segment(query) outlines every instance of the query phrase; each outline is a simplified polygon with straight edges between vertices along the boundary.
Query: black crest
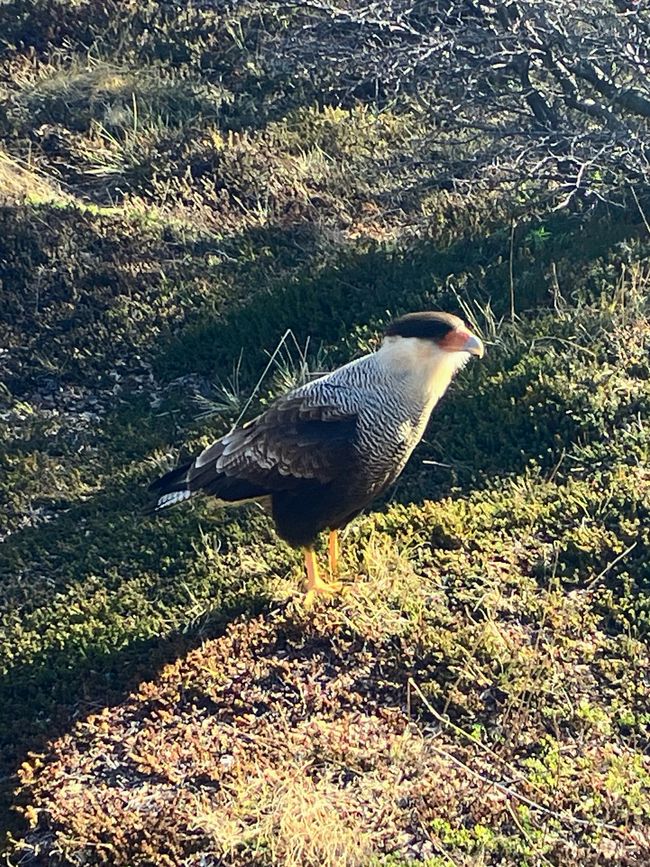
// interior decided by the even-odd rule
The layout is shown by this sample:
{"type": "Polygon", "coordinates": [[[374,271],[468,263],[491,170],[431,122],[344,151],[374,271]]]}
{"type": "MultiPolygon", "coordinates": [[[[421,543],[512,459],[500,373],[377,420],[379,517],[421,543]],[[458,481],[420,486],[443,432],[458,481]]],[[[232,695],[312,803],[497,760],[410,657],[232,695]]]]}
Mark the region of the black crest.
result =
{"type": "Polygon", "coordinates": [[[452,330],[463,327],[463,321],[454,315],[442,312],[426,311],[407,314],[391,322],[385,332],[385,336],[395,336],[428,339],[438,341],[445,337],[452,330]]]}

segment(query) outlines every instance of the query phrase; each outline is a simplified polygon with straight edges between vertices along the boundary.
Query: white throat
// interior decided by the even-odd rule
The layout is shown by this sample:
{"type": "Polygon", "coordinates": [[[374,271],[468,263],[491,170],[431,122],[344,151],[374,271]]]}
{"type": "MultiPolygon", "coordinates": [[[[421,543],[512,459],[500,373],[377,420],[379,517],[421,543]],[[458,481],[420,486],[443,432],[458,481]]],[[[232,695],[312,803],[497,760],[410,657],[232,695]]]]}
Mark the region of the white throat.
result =
{"type": "Polygon", "coordinates": [[[377,361],[391,378],[397,379],[400,387],[404,389],[405,393],[418,402],[429,413],[447,389],[454,375],[469,359],[469,352],[445,351],[431,340],[409,337],[392,336],[385,338],[376,355],[377,361]]]}

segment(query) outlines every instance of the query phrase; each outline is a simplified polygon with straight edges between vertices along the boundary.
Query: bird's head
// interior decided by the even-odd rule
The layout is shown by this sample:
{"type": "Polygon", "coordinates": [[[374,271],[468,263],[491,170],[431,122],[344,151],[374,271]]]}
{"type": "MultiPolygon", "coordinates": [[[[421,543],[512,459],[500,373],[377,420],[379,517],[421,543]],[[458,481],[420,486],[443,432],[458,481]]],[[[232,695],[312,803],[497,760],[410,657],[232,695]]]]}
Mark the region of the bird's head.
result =
{"type": "Polygon", "coordinates": [[[424,311],[405,315],[391,322],[384,333],[384,343],[399,348],[415,357],[443,353],[463,353],[465,362],[471,354],[483,358],[484,348],[481,339],[470,331],[459,317],[444,312],[424,311]]]}
{"type": "Polygon", "coordinates": [[[483,357],[485,349],[480,338],[471,332],[459,317],[444,312],[426,311],[408,314],[392,321],[387,328],[379,352],[380,359],[388,366],[421,383],[425,391],[442,395],[456,371],[462,367],[472,355],[483,357]]]}

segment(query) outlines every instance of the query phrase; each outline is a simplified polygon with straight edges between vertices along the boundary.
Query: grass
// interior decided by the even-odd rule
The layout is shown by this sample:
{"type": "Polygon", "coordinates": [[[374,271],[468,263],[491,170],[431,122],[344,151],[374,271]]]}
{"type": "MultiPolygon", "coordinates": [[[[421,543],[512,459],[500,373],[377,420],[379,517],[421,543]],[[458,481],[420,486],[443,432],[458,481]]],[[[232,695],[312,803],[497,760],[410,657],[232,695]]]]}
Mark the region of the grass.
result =
{"type": "Polygon", "coordinates": [[[623,671],[647,665],[647,645],[606,629],[593,590],[566,591],[552,574],[545,582],[534,575],[534,563],[545,551],[536,524],[496,552],[483,495],[476,498],[468,523],[486,549],[468,564],[463,548],[424,548],[419,539],[467,506],[455,500],[403,508],[397,540],[376,528],[370,516],[360,526],[362,561],[348,553],[348,576],[357,580],[337,606],[305,612],[298,601],[287,602],[284,583],[275,589],[270,613],[233,622],[223,637],[208,641],[167,667],[116,707],[89,715],[45,754],[34,758],[20,770],[32,829],[23,842],[25,858],[50,842],[40,810],[65,831],[54,842],[64,859],[90,858],[115,864],[144,863],[156,851],[162,863],[178,863],[195,850],[232,863],[346,864],[387,863],[391,853],[451,858],[457,864],[465,857],[562,860],[568,835],[582,864],[608,850],[618,858],[642,856],[650,777],[637,740],[647,723],[645,687],[619,677],[623,671]]]}
{"type": "Polygon", "coordinates": [[[645,863],[650,802],[648,657],[650,564],[648,236],[636,199],[627,211],[555,213],[511,227],[508,196],[472,201],[434,189],[419,159],[428,132],[417,106],[329,105],[307,80],[288,85],[259,64],[255,49],[266,28],[291,26],[290,17],[260,19],[240,5],[236,22],[205,7],[173,12],[148,2],[118,14],[108,3],[14,3],[12,23],[2,36],[0,293],[3,307],[1,474],[0,711],[0,802],[7,863],[146,865],[509,865],[645,863]],[[218,513],[201,503],[154,522],[140,516],[147,484],[161,469],[229,428],[252,393],[249,417],[297,377],[370,350],[388,317],[407,310],[438,307],[459,311],[485,336],[487,357],[467,367],[439,408],[423,442],[396,488],[346,532],[343,553],[347,593],[333,604],[305,611],[299,598],[300,557],[276,540],[266,516],[253,508],[218,513]],[[262,382],[259,377],[287,329],[292,329],[262,382]]]}

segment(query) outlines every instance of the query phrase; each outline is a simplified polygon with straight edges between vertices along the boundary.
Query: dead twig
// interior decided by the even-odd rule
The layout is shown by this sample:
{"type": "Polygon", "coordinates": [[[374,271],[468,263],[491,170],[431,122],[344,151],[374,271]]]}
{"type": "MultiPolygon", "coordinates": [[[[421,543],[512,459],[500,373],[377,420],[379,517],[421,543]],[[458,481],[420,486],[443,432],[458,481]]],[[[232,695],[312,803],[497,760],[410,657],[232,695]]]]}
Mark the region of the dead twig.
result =
{"type": "MultiPolygon", "coordinates": [[[[590,820],[581,819],[571,814],[562,813],[548,808],[511,787],[483,775],[445,749],[430,742],[428,747],[489,787],[494,788],[509,799],[513,799],[565,825],[578,825],[582,827],[592,827],[596,826],[614,832],[624,838],[624,832],[615,825],[594,819],[590,820]]],[[[436,711],[413,679],[409,678],[408,684],[418,695],[429,712],[444,725],[461,734],[467,739],[503,763],[498,755],[470,736],[459,727],[442,717],[436,711]]],[[[532,784],[526,779],[527,785],[532,784]]]]}

